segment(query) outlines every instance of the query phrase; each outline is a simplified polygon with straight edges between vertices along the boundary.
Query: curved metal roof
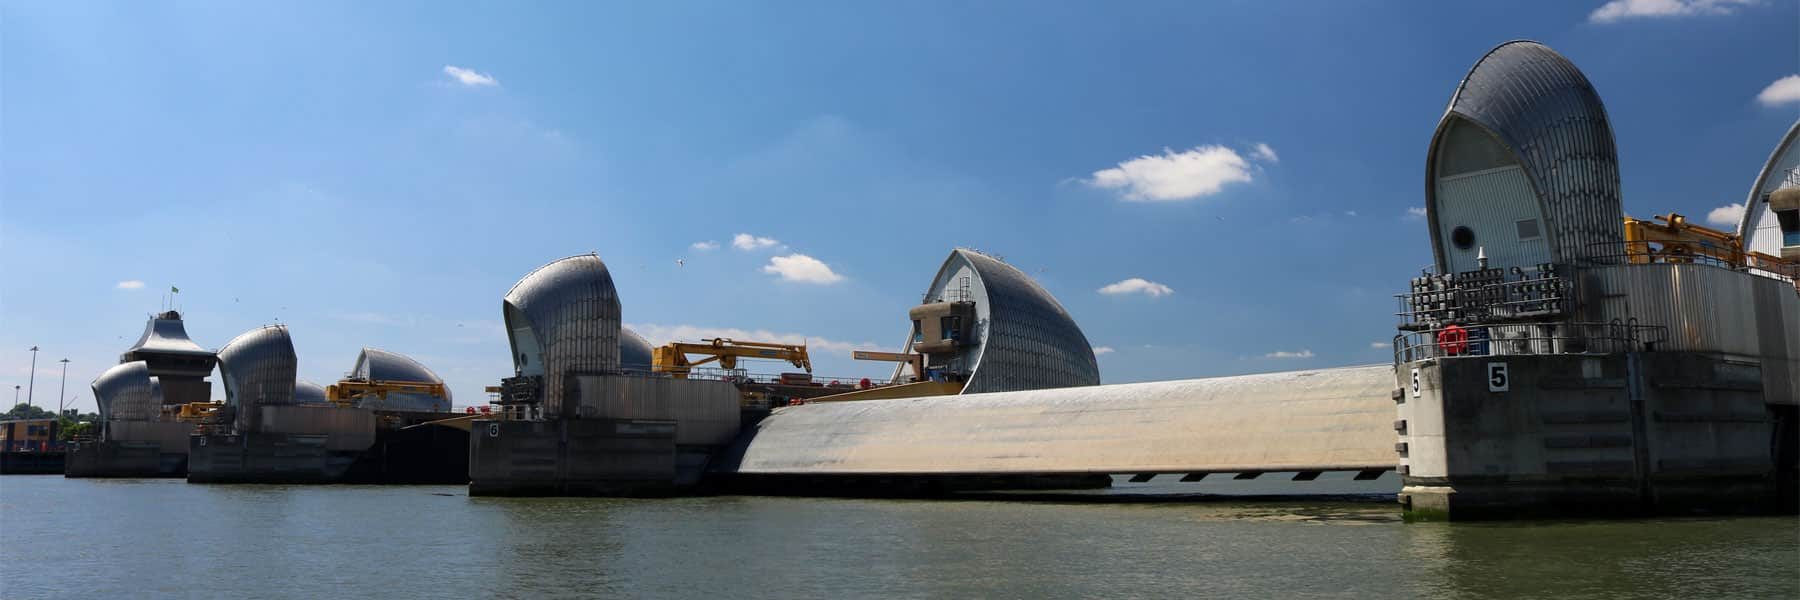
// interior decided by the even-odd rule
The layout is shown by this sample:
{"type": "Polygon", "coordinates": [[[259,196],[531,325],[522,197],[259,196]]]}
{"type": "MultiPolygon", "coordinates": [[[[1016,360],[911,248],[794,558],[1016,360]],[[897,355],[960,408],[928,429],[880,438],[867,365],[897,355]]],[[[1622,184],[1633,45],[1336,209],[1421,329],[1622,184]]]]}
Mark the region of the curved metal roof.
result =
{"type": "Polygon", "coordinates": [[[958,248],[952,251],[935,277],[927,295],[940,291],[959,270],[966,267],[979,279],[971,288],[978,306],[978,317],[982,319],[978,353],[962,394],[1096,385],[1100,382],[1098,366],[1090,345],[1077,323],[1051,294],[1019,269],[996,258],[974,250],[958,248]]]}
{"type": "Polygon", "coordinates": [[[203,348],[188,337],[180,314],[175,311],[168,311],[151,317],[145,326],[145,330],[136,343],[126,351],[127,355],[140,352],[213,356],[213,352],[203,348]]]}
{"type": "Polygon", "coordinates": [[[293,397],[294,404],[317,405],[329,404],[326,390],[324,386],[302,379],[295,382],[293,397]]]}
{"type": "Polygon", "coordinates": [[[250,330],[231,340],[218,351],[219,369],[226,394],[226,404],[237,407],[237,424],[240,431],[255,431],[259,406],[293,404],[297,362],[289,331],[283,325],[271,325],[250,330]]]}
{"type": "MultiPolygon", "coordinates": [[[[443,380],[434,372],[416,360],[401,354],[374,348],[365,347],[359,355],[350,374],[351,378],[375,381],[395,381],[443,384],[443,380]]],[[[379,409],[447,412],[451,406],[450,391],[446,388],[444,397],[440,398],[423,394],[390,393],[384,398],[376,400],[364,400],[358,406],[379,409]]]]}
{"type": "Polygon", "coordinates": [[[159,391],[150,376],[147,363],[143,361],[133,361],[116,365],[105,371],[90,384],[95,398],[101,420],[142,421],[155,420],[160,414],[161,404],[159,391]]]}
{"type": "MultiPolygon", "coordinates": [[[[1622,211],[1617,153],[1609,118],[1595,88],[1572,62],[1548,47],[1534,41],[1516,40],[1499,45],[1478,60],[1459,84],[1435,132],[1427,159],[1426,198],[1434,219],[1439,142],[1458,119],[1478,125],[1512,153],[1523,168],[1540,203],[1557,260],[1565,261],[1594,254],[1615,254],[1619,250],[1590,246],[1599,242],[1622,242],[1622,211]]],[[[1431,228],[1435,247],[1438,233],[1435,221],[1431,228]]],[[[1440,256],[1438,269],[1446,268],[1440,256]]]]}
{"type": "Polygon", "coordinates": [[[1778,254],[1781,246],[1779,226],[1774,220],[1773,211],[1768,209],[1764,197],[1771,192],[1786,187],[1791,187],[1791,177],[1787,172],[1800,165],[1800,147],[1794,143],[1800,138],[1800,120],[1797,120],[1787,131],[1760,171],[1745,202],[1745,210],[1737,232],[1747,250],[1778,254]],[[1773,228],[1770,240],[1763,240],[1759,231],[1773,228]]]}
{"type": "Polygon", "coordinates": [[[621,370],[647,372],[652,370],[653,354],[653,346],[647,339],[634,331],[627,328],[622,328],[620,336],[619,361],[621,370]]]}
{"type": "Polygon", "coordinates": [[[597,255],[589,254],[564,258],[536,269],[517,282],[503,300],[503,311],[516,372],[526,375],[543,375],[544,414],[562,414],[563,376],[570,372],[593,373],[611,373],[619,370],[621,315],[619,299],[608,269],[597,255]]]}

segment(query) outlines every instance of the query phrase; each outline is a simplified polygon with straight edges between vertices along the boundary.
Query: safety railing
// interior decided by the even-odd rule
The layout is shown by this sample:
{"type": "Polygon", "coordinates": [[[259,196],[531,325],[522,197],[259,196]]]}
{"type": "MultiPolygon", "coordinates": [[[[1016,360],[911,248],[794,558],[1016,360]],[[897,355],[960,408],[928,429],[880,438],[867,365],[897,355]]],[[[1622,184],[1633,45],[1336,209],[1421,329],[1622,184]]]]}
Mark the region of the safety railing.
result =
{"type": "Polygon", "coordinates": [[[1696,264],[1748,273],[1790,282],[1800,281],[1800,262],[1788,261],[1762,253],[1744,251],[1726,246],[1691,242],[1683,243],[1638,242],[1604,242],[1587,245],[1587,254],[1577,263],[1587,267],[1629,264],[1696,264]]]}
{"type": "Polygon", "coordinates": [[[1398,325],[1404,329],[1422,329],[1449,323],[1492,322],[1551,318],[1567,313],[1575,290],[1572,282],[1550,270],[1527,272],[1515,269],[1514,280],[1490,278],[1483,282],[1460,282],[1453,278],[1434,276],[1415,279],[1410,293],[1396,294],[1398,325]]]}
{"type": "Polygon", "coordinates": [[[1606,354],[1652,350],[1668,337],[1665,326],[1615,322],[1566,322],[1556,323],[1501,324],[1468,326],[1452,325],[1437,329],[1403,332],[1393,339],[1395,363],[1402,364],[1443,357],[1584,354],[1606,354]]]}

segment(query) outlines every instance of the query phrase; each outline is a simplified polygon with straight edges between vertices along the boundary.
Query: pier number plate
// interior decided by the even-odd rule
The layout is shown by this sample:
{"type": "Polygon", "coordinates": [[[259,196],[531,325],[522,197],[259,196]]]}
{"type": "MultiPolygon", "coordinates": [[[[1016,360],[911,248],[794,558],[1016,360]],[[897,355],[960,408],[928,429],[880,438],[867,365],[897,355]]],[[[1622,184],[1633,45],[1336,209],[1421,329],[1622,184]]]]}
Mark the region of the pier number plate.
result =
{"type": "Polygon", "coordinates": [[[1421,396],[1420,375],[1420,370],[1414,367],[1411,371],[1411,396],[1417,398],[1421,396]]]}
{"type": "Polygon", "coordinates": [[[1486,364],[1487,381],[1489,392],[1504,392],[1509,391],[1510,381],[1510,376],[1507,363],[1503,362],[1490,362],[1486,364]]]}
{"type": "Polygon", "coordinates": [[[500,433],[500,426],[496,423],[491,423],[488,425],[487,432],[489,437],[498,437],[500,433]]]}

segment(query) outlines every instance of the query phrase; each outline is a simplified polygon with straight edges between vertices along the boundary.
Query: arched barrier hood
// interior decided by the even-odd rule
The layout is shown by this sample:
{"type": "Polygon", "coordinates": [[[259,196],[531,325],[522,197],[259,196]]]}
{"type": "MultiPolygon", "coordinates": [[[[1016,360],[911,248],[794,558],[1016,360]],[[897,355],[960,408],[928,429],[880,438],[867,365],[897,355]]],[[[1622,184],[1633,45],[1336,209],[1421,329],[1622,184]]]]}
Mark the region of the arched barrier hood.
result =
{"type": "MultiPolygon", "coordinates": [[[[1608,245],[1622,242],[1620,181],[1614,136],[1604,107],[1593,85],[1568,59],[1540,43],[1522,40],[1503,43],[1478,60],[1458,86],[1434,134],[1427,160],[1426,203],[1439,273],[1459,271],[1449,246],[1452,235],[1441,229],[1456,226],[1445,217],[1439,194],[1459,194],[1465,219],[1482,219],[1501,212],[1519,212],[1520,220],[1542,215],[1543,227],[1520,225],[1521,239],[1543,239],[1538,248],[1522,254],[1521,261],[1563,262],[1619,252],[1608,245]],[[1475,176],[1515,166],[1522,172],[1516,184],[1490,180],[1461,193],[1454,188],[1455,175],[1475,176]],[[1515,207],[1520,202],[1536,206],[1515,207]]],[[[1458,245],[1471,257],[1486,240],[1458,245]]],[[[1507,250],[1496,236],[1489,254],[1507,250]]]]}
{"type": "Polygon", "coordinates": [[[1000,392],[1091,385],[1100,383],[1098,365],[1087,338],[1063,306],[1047,291],[1018,268],[978,251],[958,248],[949,255],[934,278],[925,295],[926,303],[963,300],[975,303],[974,333],[963,353],[968,378],[962,393],[1000,392]]]}
{"type": "Polygon", "coordinates": [[[621,370],[633,372],[648,372],[652,370],[653,354],[653,346],[647,339],[629,328],[621,328],[619,358],[621,370]]]}
{"type": "Polygon", "coordinates": [[[149,373],[147,364],[143,360],[117,364],[105,371],[91,383],[101,421],[149,421],[160,417],[161,399],[158,387],[149,373]]]}
{"type": "Polygon", "coordinates": [[[1746,250],[1779,256],[1786,243],[1777,215],[1770,202],[1770,193],[1786,188],[1800,187],[1800,143],[1800,120],[1797,120],[1786,132],[1759,173],[1744,204],[1745,208],[1738,230],[1746,250]]]}
{"type": "Polygon", "coordinates": [[[255,431],[260,406],[293,404],[296,380],[297,359],[288,330],[283,325],[271,325],[250,330],[236,337],[218,351],[219,367],[225,391],[227,405],[235,407],[237,428],[240,432],[255,431]]]}
{"type": "MultiPolygon", "coordinates": [[[[418,361],[401,354],[374,348],[363,348],[350,374],[350,378],[371,381],[394,381],[443,385],[443,381],[436,373],[418,361]]],[[[445,412],[451,409],[451,395],[446,387],[444,397],[440,398],[422,394],[390,393],[384,398],[372,398],[363,400],[358,406],[375,409],[445,412]]]]}
{"type": "Polygon", "coordinates": [[[294,404],[307,405],[321,405],[330,404],[326,390],[323,386],[306,380],[297,380],[294,387],[293,398],[294,404]]]}
{"type": "Polygon", "coordinates": [[[140,337],[124,354],[128,357],[140,352],[170,354],[180,354],[210,357],[215,353],[202,347],[189,338],[180,314],[171,310],[155,315],[146,323],[145,330],[140,337]]]}
{"type": "Polygon", "coordinates": [[[564,258],[536,269],[517,282],[503,300],[503,312],[516,373],[523,376],[542,376],[543,412],[547,415],[563,415],[564,376],[570,373],[612,373],[620,370],[621,322],[620,302],[609,271],[597,255],[588,254],[564,258]]]}

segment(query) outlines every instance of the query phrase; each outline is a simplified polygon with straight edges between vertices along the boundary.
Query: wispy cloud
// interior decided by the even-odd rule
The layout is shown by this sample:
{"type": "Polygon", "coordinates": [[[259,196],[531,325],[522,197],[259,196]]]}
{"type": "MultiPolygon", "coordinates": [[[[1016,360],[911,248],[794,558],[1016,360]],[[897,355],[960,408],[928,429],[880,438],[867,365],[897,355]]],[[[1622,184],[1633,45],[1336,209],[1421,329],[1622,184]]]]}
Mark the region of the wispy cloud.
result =
{"type": "Polygon", "coordinates": [[[1372,349],[1386,349],[1391,347],[1391,343],[1383,341],[1378,341],[1374,342],[1370,342],[1369,347],[1372,349]]]}
{"type": "Polygon", "coordinates": [[[1589,16],[1589,23],[1608,24],[1631,19],[1663,19],[1709,15],[1730,15],[1740,7],[1757,4],[1759,0],[1612,0],[1593,11],[1589,16]]]}
{"type": "Polygon", "coordinates": [[[1210,145],[1179,152],[1167,149],[1160,155],[1146,155],[1123,161],[1116,167],[1096,171],[1084,183],[1092,187],[1117,191],[1123,200],[1159,202],[1187,200],[1215,194],[1231,183],[1246,183],[1253,180],[1249,162],[1236,151],[1224,146],[1210,145]]]}
{"type": "Polygon", "coordinates": [[[1423,207],[1407,207],[1404,217],[1409,220],[1419,220],[1425,218],[1427,215],[1427,210],[1423,207]]]}
{"type": "Polygon", "coordinates": [[[733,247],[740,250],[748,251],[776,247],[782,245],[779,241],[771,238],[755,236],[747,233],[738,233],[733,237],[732,242],[733,247]]]}
{"type": "Polygon", "coordinates": [[[1099,293],[1109,295],[1141,294],[1153,297],[1159,297],[1171,294],[1175,291],[1166,285],[1141,278],[1134,277],[1110,284],[1098,289],[1099,293]]]}
{"type": "Polygon", "coordinates": [[[1741,204],[1729,204],[1713,208],[1706,216],[1707,223],[1720,227],[1737,227],[1742,219],[1745,211],[1745,206],[1741,204]]]}
{"type": "Polygon", "coordinates": [[[1098,356],[1115,352],[1114,348],[1107,346],[1100,346],[1092,348],[1092,350],[1094,355],[1098,356]]]}
{"type": "Polygon", "coordinates": [[[143,288],[145,284],[140,280],[126,280],[116,283],[116,289],[135,290],[143,288]]]}
{"type": "Polygon", "coordinates": [[[793,254],[772,257],[769,264],[761,268],[762,272],[778,275],[782,280],[814,284],[830,284],[842,281],[844,277],[834,272],[826,263],[804,254],[793,254]]]}
{"type": "Polygon", "coordinates": [[[1299,351],[1276,351],[1265,354],[1263,358],[1280,359],[1301,359],[1314,357],[1314,353],[1309,349],[1303,349],[1299,351]]]}
{"type": "Polygon", "coordinates": [[[445,65],[442,72],[462,85],[469,87],[481,87],[498,86],[498,81],[490,75],[466,68],[452,65],[445,65]]]}
{"type": "Polygon", "coordinates": [[[1772,107],[1792,103],[1800,102],[1800,74],[1791,74],[1776,80],[1763,89],[1757,96],[1757,101],[1765,106],[1772,107]]]}
{"type": "Polygon", "coordinates": [[[711,240],[695,242],[690,245],[690,249],[703,252],[715,250],[719,248],[719,243],[711,240]]]}
{"type": "Polygon", "coordinates": [[[1279,157],[1275,150],[1266,143],[1256,143],[1252,150],[1251,158],[1271,163],[1279,163],[1279,157]]]}
{"type": "Polygon", "coordinates": [[[779,332],[763,329],[750,330],[734,328],[711,327],[686,324],[669,325],[655,324],[626,324],[626,326],[642,335],[654,345],[661,345],[673,341],[683,341],[696,342],[704,339],[725,338],[787,344],[805,344],[812,352],[821,351],[836,353],[845,353],[855,350],[879,350],[884,347],[873,342],[850,342],[790,332],[779,332]]]}

